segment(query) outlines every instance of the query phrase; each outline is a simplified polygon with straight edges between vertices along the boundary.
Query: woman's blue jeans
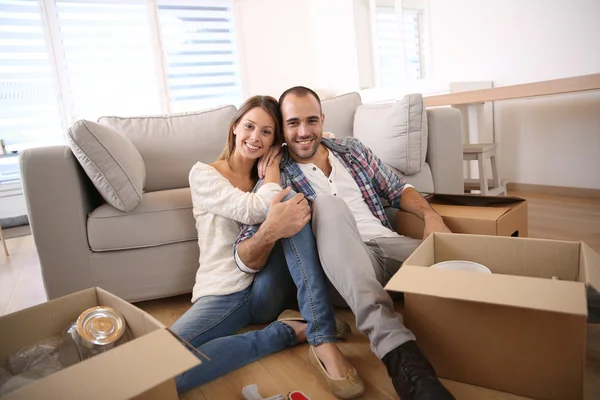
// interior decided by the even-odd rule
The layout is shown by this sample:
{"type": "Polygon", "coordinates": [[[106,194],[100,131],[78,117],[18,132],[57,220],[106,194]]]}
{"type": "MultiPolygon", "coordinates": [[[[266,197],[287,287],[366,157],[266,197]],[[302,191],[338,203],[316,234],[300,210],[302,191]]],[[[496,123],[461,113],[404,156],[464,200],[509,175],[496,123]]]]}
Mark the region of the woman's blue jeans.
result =
{"type": "Polygon", "coordinates": [[[251,324],[262,324],[274,321],[277,317],[293,300],[293,293],[297,293],[298,304],[303,318],[308,322],[307,335],[308,342],[312,345],[335,341],[335,322],[333,308],[329,299],[327,279],[320,265],[315,240],[309,223],[292,238],[280,240],[275,246],[264,268],[258,273],[252,285],[246,289],[229,295],[201,297],[170,329],[208,356],[212,361],[203,360],[202,364],[176,377],[177,390],[181,393],[203,384],[252,362],[298,343],[292,327],[280,322],[274,322],[263,329],[242,334],[234,334],[240,329],[251,324]]]}

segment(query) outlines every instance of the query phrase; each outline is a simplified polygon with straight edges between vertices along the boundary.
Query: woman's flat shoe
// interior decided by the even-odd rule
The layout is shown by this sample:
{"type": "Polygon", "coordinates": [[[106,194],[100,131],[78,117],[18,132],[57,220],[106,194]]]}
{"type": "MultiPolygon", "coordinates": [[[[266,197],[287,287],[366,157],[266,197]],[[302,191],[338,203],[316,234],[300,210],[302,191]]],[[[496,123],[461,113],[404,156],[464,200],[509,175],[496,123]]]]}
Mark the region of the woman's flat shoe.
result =
{"type": "MultiPolygon", "coordinates": [[[[351,329],[348,323],[339,318],[335,315],[336,329],[336,338],[340,340],[346,339],[351,333],[351,329]]],[[[277,320],[280,321],[296,321],[307,322],[301,315],[299,311],[289,309],[282,312],[279,316],[277,320]]]]}
{"type": "Polygon", "coordinates": [[[324,376],[331,391],[337,396],[343,399],[353,399],[361,396],[365,390],[364,384],[362,380],[355,369],[353,367],[348,373],[345,378],[332,378],[325,368],[322,362],[320,361],[315,352],[314,347],[310,346],[309,349],[309,358],[312,365],[324,376]]]}

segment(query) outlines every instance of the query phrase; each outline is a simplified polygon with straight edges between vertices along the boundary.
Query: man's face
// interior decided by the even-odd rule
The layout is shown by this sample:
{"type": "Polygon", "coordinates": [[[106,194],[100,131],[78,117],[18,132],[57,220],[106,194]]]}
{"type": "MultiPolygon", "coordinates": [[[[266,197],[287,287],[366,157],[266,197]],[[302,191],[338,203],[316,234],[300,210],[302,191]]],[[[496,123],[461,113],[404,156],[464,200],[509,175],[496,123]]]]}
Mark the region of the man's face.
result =
{"type": "Polygon", "coordinates": [[[299,97],[290,93],[285,98],[280,106],[282,113],[284,138],[293,159],[299,162],[309,162],[318,150],[321,141],[323,130],[324,115],[322,114],[319,102],[311,95],[299,97]]]}

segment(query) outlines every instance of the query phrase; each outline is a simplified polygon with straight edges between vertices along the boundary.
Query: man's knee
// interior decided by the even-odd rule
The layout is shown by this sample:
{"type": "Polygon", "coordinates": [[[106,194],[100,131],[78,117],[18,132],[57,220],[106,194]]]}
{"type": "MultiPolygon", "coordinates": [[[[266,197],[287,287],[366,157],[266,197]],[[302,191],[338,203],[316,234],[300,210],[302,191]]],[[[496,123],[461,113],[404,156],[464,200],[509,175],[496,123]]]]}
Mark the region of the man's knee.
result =
{"type": "Polygon", "coordinates": [[[340,213],[350,212],[350,211],[345,202],[340,198],[336,196],[327,195],[317,197],[313,203],[313,208],[312,213],[313,221],[324,220],[328,219],[334,221],[338,219],[340,213]]]}

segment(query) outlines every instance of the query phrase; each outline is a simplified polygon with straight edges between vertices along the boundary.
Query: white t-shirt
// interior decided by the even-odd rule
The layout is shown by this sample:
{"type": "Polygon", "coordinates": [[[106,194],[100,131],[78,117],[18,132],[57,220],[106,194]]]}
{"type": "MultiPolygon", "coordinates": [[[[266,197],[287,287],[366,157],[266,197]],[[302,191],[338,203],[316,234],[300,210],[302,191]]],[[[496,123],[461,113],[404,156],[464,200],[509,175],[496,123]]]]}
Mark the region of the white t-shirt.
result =
{"type": "Polygon", "coordinates": [[[192,168],[189,177],[194,216],[198,233],[198,243],[200,251],[199,265],[193,290],[192,303],[204,296],[236,293],[247,288],[252,282],[255,275],[246,272],[257,272],[241,265],[237,266],[234,259],[233,246],[240,232],[241,224],[258,224],[264,222],[270,202],[276,194],[282,190],[280,185],[273,183],[264,184],[256,193],[245,192],[235,187],[213,167],[199,162],[192,168]],[[240,268],[246,268],[244,273],[240,268]]]}
{"type": "MultiPolygon", "coordinates": [[[[332,169],[329,177],[325,176],[322,170],[312,163],[298,165],[306,177],[315,192],[317,197],[321,195],[332,195],[337,196],[346,202],[356,221],[360,235],[363,241],[368,241],[377,237],[400,237],[397,233],[384,226],[381,222],[371,211],[364,199],[358,185],[352,176],[338,159],[328,148],[328,159],[332,169]]],[[[406,184],[403,189],[413,186],[406,184]]]]}

